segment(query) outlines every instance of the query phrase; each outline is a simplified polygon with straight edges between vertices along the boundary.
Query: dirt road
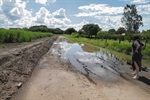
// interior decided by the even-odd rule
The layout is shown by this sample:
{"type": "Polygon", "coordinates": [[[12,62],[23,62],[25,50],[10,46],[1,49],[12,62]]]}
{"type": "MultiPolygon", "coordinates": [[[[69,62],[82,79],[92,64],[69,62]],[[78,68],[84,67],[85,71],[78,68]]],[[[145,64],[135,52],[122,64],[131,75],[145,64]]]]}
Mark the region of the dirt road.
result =
{"type": "MultiPolygon", "coordinates": [[[[52,53],[53,49],[58,47],[58,45],[53,45],[47,54],[44,55],[41,59],[38,64],[35,68],[31,76],[28,80],[20,89],[11,99],[12,100],[149,100],[150,96],[150,92],[143,89],[139,84],[138,86],[136,82],[131,82],[122,78],[121,77],[116,80],[118,81],[106,81],[97,77],[94,77],[91,79],[85,75],[81,74],[78,70],[73,70],[73,68],[70,64],[66,63],[63,62],[59,55],[55,55],[52,53]]],[[[59,37],[56,42],[61,42],[64,38],[63,37],[59,37]]]]}
{"type": "Polygon", "coordinates": [[[38,63],[40,59],[44,54],[48,52],[49,49],[53,43],[57,38],[57,36],[55,36],[53,37],[45,38],[36,40],[31,43],[15,44],[6,44],[6,47],[4,48],[0,48],[0,100],[10,99],[13,94],[17,92],[17,91],[28,78],[30,77],[33,70],[38,63]]]}

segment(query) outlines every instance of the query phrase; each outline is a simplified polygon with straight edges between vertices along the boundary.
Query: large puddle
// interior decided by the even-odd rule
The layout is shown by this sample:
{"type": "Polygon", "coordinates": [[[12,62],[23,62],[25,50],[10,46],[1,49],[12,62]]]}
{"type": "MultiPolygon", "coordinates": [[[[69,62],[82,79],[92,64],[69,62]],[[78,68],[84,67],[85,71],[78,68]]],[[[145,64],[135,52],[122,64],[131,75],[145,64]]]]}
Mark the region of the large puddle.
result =
{"type": "Polygon", "coordinates": [[[54,49],[51,50],[51,54],[59,55],[64,61],[69,62],[73,65],[75,69],[80,71],[82,73],[89,76],[89,75],[93,75],[106,80],[112,80],[116,79],[120,77],[120,73],[122,73],[121,66],[123,65],[123,61],[116,57],[116,56],[109,53],[105,52],[101,50],[97,51],[99,52],[91,53],[83,51],[82,46],[85,46],[83,45],[84,44],[80,45],[76,43],[74,44],[65,42],[61,42],[57,43],[55,41],[54,45],[56,45],[54,49]]]}

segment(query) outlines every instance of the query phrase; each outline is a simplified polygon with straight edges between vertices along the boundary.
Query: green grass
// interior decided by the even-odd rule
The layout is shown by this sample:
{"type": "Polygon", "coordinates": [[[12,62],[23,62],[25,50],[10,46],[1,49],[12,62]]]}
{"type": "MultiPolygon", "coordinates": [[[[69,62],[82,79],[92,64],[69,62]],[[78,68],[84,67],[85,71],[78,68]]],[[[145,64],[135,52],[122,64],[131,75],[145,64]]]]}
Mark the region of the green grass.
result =
{"type": "Polygon", "coordinates": [[[0,44],[0,48],[5,48],[7,46],[4,44],[0,44]]]}
{"type": "MultiPolygon", "coordinates": [[[[66,37],[71,40],[71,41],[76,42],[80,44],[83,44],[81,43],[85,44],[83,48],[86,51],[91,52],[95,52],[99,50],[101,49],[99,48],[103,49],[103,50],[111,53],[114,54],[120,58],[125,60],[127,61],[131,61],[131,53],[132,49],[131,48],[132,42],[129,43],[128,41],[122,41],[119,45],[119,41],[111,40],[107,40],[107,43],[106,40],[91,39],[83,38],[75,38],[68,35],[63,35],[66,37]]],[[[150,43],[148,43],[146,48],[143,51],[142,49],[143,56],[144,54],[143,61],[144,62],[142,62],[144,66],[149,67],[150,67],[150,61],[149,63],[150,56],[149,52],[150,53],[149,49],[150,51],[150,43]]]]}
{"type": "Polygon", "coordinates": [[[32,32],[21,30],[14,30],[0,29],[0,43],[15,43],[20,42],[18,43],[25,42],[31,42],[32,39],[36,39],[44,37],[52,36],[52,33],[48,33],[36,32],[32,32]]]}

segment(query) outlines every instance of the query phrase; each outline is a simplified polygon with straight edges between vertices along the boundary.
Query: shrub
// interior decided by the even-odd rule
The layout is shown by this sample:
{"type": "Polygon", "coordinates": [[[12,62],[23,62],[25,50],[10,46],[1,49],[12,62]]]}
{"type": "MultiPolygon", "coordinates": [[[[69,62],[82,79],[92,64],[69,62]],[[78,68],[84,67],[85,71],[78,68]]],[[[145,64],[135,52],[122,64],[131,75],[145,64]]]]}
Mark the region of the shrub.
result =
{"type": "Polygon", "coordinates": [[[75,38],[79,38],[80,37],[78,33],[73,32],[71,35],[71,36],[75,38]]]}

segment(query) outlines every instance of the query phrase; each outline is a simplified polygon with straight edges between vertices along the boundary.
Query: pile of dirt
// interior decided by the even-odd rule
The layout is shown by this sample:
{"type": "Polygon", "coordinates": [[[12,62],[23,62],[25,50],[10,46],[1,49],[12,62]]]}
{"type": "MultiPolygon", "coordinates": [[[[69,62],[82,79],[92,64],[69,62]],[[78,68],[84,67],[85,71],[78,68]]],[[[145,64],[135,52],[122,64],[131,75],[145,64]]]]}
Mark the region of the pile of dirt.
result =
{"type": "Polygon", "coordinates": [[[1,53],[0,57],[0,99],[7,100],[16,92],[29,77],[31,74],[33,70],[38,63],[41,57],[48,52],[53,43],[57,38],[57,36],[53,36],[53,37],[48,38],[44,40],[41,42],[34,43],[22,48],[19,48],[12,52],[8,52],[2,55],[1,53]]]}

